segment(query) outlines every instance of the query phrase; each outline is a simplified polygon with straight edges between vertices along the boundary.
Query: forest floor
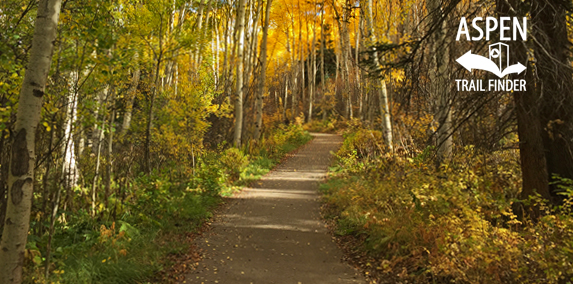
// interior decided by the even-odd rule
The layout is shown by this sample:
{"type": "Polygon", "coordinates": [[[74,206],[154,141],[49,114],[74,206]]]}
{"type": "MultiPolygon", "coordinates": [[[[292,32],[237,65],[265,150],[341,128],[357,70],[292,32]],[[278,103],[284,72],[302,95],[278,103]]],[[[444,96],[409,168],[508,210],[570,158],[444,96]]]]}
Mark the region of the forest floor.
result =
{"type": "Polygon", "coordinates": [[[331,161],[331,152],[338,149],[342,141],[340,136],[328,134],[313,134],[314,139],[285,160],[272,171],[250,187],[230,198],[227,208],[223,209],[213,220],[212,228],[195,240],[195,245],[202,255],[202,259],[194,270],[187,274],[183,283],[365,283],[359,272],[343,261],[343,254],[334,241],[320,215],[320,206],[318,189],[320,181],[325,177],[331,161]]]}

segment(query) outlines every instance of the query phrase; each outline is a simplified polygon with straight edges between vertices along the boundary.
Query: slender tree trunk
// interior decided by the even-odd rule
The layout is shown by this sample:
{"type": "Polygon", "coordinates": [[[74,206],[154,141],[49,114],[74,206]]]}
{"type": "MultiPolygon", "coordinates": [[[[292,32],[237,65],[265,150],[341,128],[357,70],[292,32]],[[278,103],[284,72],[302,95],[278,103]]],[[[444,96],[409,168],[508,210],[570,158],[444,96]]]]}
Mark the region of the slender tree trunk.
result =
{"type": "MultiPolygon", "coordinates": [[[[313,112],[313,102],[316,88],[315,84],[316,72],[316,54],[315,50],[316,38],[316,18],[314,15],[313,22],[313,34],[310,53],[309,76],[309,98],[307,122],[311,123],[313,112]]],[[[316,5],[314,13],[316,16],[316,5]]]]}
{"type": "MultiPolygon", "coordinates": [[[[196,62],[196,67],[198,71],[199,69],[202,61],[202,57],[204,45],[201,42],[198,49],[196,49],[196,56],[195,54],[196,62]]],[[[207,0],[207,6],[205,11],[203,13],[207,15],[205,21],[205,25],[209,22],[211,14],[210,11],[211,11],[212,3],[214,1],[207,0]]],[[[207,30],[209,30],[205,27],[201,28],[202,27],[202,23],[200,23],[199,26],[198,30],[201,35],[202,38],[205,38],[207,35],[207,30]]]]}
{"type": "Polygon", "coordinates": [[[363,95],[361,85],[360,74],[361,76],[360,69],[358,66],[359,62],[360,39],[361,35],[360,34],[360,27],[359,27],[362,22],[362,13],[360,13],[358,23],[356,23],[355,32],[355,55],[354,59],[355,63],[355,71],[354,71],[356,78],[356,88],[355,88],[358,93],[358,118],[363,121],[363,95]]]}
{"type": "Polygon", "coordinates": [[[393,146],[392,142],[393,140],[391,120],[389,108],[388,96],[386,82],[385,80],[380,80],[380,88],[378,89],[380,109],[382,118],[382,123],[383,123],[382,127],[385,140],[387,146],[390,152],[393,152],[393,146]]]}
{"type": "MultiPolygon", "coordinates": [[[[321,68],[321,89],[322,99],[324,102],[324,106],[326,105],[325,80],[325,71],[324,60],[325,44],[324,23],[324,15],[325,11],[324,9],[325,1],[323,0],[321,6],[321,20],[320,18],[321,24],[321,29],[320,27],[321,35],[321,44],[320,48],[321,48],[320,56],[321,64],[320,62],[321,68]]],[[[326,108],[323,107],[322,114],[322,120],[326,120],[326,108]]]]}
{"type": "Polygon", "coordinates": [[[91,198],[91,215],[94,216],[96,215],[97,190],[97,186],[98,180],[100,176],[100,172],[101,152],[101,143],[103,139],[103,135],[104,129],[103,125],[105,124],[105,117],[104,115],[101,122],[102,124],[102,128],[97,130],[100,132],[100,141],[98,141],[98,146],[96,150],[96,166],[94,176],[92,181],[91,198]]]}
{"type": "MultiPolygon", "coordinates": [[[[44,223],[47,219],[46,218],[46,212],[48,212],[48,205],[50,198],[49,181],[51,173],[53,162],[53,158],[51,149],[52,149],[55,138],[55,133],[56,133],[53,129],[50,133],[50,136],[47,148],[51,150],[47,153],[46,164],[46,169],[42,181],[43,197],[41,213],[42,212],[44,213],[41,218],[38,230],[39,234],[37,235],[43,235],[44,223]]],[[[52,117],[52,122],[54,119],[52,117]]]]}
{"type": "Polygon", "coordinates": [[[111,106],[112,110],[110,112],[110,116],[108,129],[109,133],[108,135],[107,164],[107,168],[106,172],[107,172],[105,183],[105,187],[104,202],[107,209],[108,207],[109,196],[111,193],[111,185],[113,174],[113,138],[114,130],[113,132],[116,111],[115,110],[115,90],[112,89],[111,100],[111,106]]]}
{"type": "Polygon", "coordinates": [[[215,89],[219,89],[219,74],[220,70],[219,61],[220,56],[219,53],[220,40],[219,31],[216,18],[215,17],[214,34],[214,43],[212,52],[213,54],[213,59],[214,63],[215,63],[213,67],[214,69],[214,73],[215,89]]]}
{"type": "Polygon", "coordinates": [[[161,22],[159,32],[159,46],[157,54],[154,78],[153,91],[152,89],[149,105],[149,109],[146,130],[145,136],[144,153],[144,157],[145,169],[146,173],[150,174],[152,169],[151,164],[151,144],[154,115],[155,101],[158,91],[160,87],[159,83],[160,71],[159,73],[163,59],[164,52],[163,45],[163,22],[161,22]]]}
{"type": "Polygon", "coordinates": [[[103,109],[105,106],[104,102],[106,98],[108,90],[109,90],[109,86],[106,85],[103,89],[97,92],[96,97],[96,107],[94,113],[95,120],[92,133],[88,143],[91,147],[94,154],[97,150],[99,141],[102,139],[99,135],[101,135],[99,129],[104,126],[97,124],[100,120],[100,116],[103,115],[103,109]]]}
{"type": "Polygon", "coordinates": [[[286,79],[284,80],[285,88],[284,96],[283,107],[283,121],[287,122],[285,121],[289,118],[287,118],[287,114],[286,111],[288,107],[287,100],[288,102],[288,79],[286,79]]]}
{"type": "MultiPolygon", "coordinates": [[[[224,53],[222,71],[222,78],[224,78],[224,85],[223,83],[224,91],[225,95],[226,93],[228,103],[231,104],[231,88],[232,74],[229,62],[230,62],[229,54],[229,50],[232,49],[234,53],[234,45],[230,45],[233,47],[229,49],[230,43],[230,33],[231,25],[226,21],[225,26],[224,40],[223,43],[224,53]]],[[[233,13],[229,13],[229,17],[232,18],[233,13]]]]}
{"type": "MultiPolygon", "coordinates": [[[[439,164],[451,156],[453,143],[452,134],[452,114],[449,83],[449,63],[450,59],[449,55],[450,41],[447,34],[447,20],[442,22],[442,29],[437,29],[433,35],[432,54],[434,54],[432,65],[434,72],[430,72],[431,83],[433,86],[433,95],[436,99],[437,103],[435,119],[438,123],[438,128],[436,132],[437,152],[437,159],[439,164]]],[[[434,21],[439,21],[443,16],[441,4],[441,0],[432,0],[428,2],[430,11],[434,16],[434,21]]]]}
{"type": "MultiPolygon", "coordinates": [[[[299,53],[300,51],[299,58],[299,67],[301,76],[300,87],[300,96],[302,105],[304,106],[305,94],[305,65],[304,60],[305,62],[304,51],[304,44],[302,38],[302,26],[303,22],[302,15],[300,0],[298,1],[299,23],[299,53]]],[[[299,107],[298,102],[296,106],[295,105],[296,111],[296,117],[294,118],[298,117],[299,111],[299,107]]],[[[296,121],[294,119],[293,122],[296,121]]]]}
{"type": "Polygon", "coordinates": [[[45,261],[44,274],[47,279],[49,276],[49,271],[51,264],[51,255],[52,243],[54,232],[55,223],[61,199],[61,195],[62,185],[57,185],[57,191],[55,195],[55,198],[52,202],[52,211],[50,215],[50,224],[48,234],[48,240],[46,248],[45,258],[47,259],[45,261]]]}
{"type": "MultiPolygon", "coordinates": [[[[145,143],[144,147],[145,147],[144,153],[145,157],[144,156],[145,162],[145,169],[148,174],[151,173],[152,168],[151,165],[151,138],[153,126],[154,113],[155,103],[155,99],[157,91],[158,86],[156,86],[151,93],[151,97],[150,97],[148,117],[147,122],[145,136],[145,143]]],[[[156,84],[159,82],[156,80],[156,84]]],[[[100,151],[98,146],[98,152],[100,151]]]]}
{"type": "MultiPolygon", "coordinates": [[[[258,45],[258,19],[262,13],[263,1],[257,1],[252,4],[251,10],[254,12],[249,13],[248,21],[246,24],[246,46],[244,58],[244,103],[252,107],[251,99],[251,95],[254,94],[255,98],[254,102],[256,102],[256,98],[257,87],[255,84],[254,88],[251,88],[251,76],[254,72],[256,65],[258,45]]],[[[243,119],[243,130],[246,123],[251,119],[256,118],[253,116],[248,116],[247,120],[243,119]]],[[[250,139],[244,134],[249,134],[249,132],[243,131],[242,140],[250,139]]],[[[255,81],[253,78],[253,85],[255,81]]],[[[256,113],[255,109],[252,110],[256,113]]]]}
{"type": "Polygon", "coordinates": [[[298,84],[298,74],[299,68],[292,66],[296,70],[293,72],[291,72],[292,85],[291,92],[291,123],[294,123],[297,116],[298,96],[299,85],[298,84]]]}
{"type": "MultiPolygon", "coordinates": [[[[386,85],[385,79],[377,79],[373,79],[374,90],[378,92],[380,108],[382,120],[382,125],[383,133],[386,145],[389,151],[393,153],[393,146],[392,127],[390,114],[389,109],[388,95],[386,85]]],[[[373,23],[372,0],[368,0],[367,6],[366,21],[370,40],[370,44],[375,44],[377,40],[374,29],[373,23]]],[[[378,53],[375,47],[373,54],[375,68],[379,70],[380,66],[378,57],[378,53]]],[[[376,71],[373,70],[369,72],[376,71]]]]}
{"type": "MultiPolygon", "coordinates": [[[[202,30],[203,21],[205,6],[205,2],[210,0],[200,0],[199,2],[199,6],[197,12],[197,17],[194,26],[198,32],[202,30]]],[[[197,73],[199,68],[198,63],[199,59],[198,58],[199,48],[198,44],[201,44],[198,42],[192,49],[190,55],[192,70],[190,70],[190,73],[193,72],[197,73]]]]}
{"type": "Polygon", "coordinates": [[[77,71],[72,71],[70,77],[70,87],[67,102],[66,118],[64,123],[63,152],[63,176],[64,186],[66,190],[70,190],[77,185],[79,177],[79,171],[75,151],[75,145],[73,137],[74,127],[75,121],[76,123],[77,113],[78,87],[79,75],[77,71]]]}
{"type": "MultiPolygon", "coordinates": [[[[291,90],[291,115],[290,122],[294,123],[296,115],[295,105],[299,104],[298,103],[298,87],[297,82],[299,67],[298,69],[296,61],[297,57],[296,52],[297,48],[296,47],[296,38],[293,34],[292,43],[289,44],[289,38],[290,32],[287,27],[287,52],[289,52],[291,65],[290,68],[291,90]]],[[[292,17],[290,23],[294,34],[295,26],[294,17],[292,17]]]]}
{"type": "Polygon", "coordinates": [[[127,102],[121,131],[120,135],[123,136],[126,134],[130,127],[132,115],[133,107],[135,101],[136,93],[140,78],[141,73],[138,62],[138,55],[136,54],[134,58],[136,64],[136,68],[133,74],[130,86],[127,92],[127,102]]]}
{"type": "Polygon", "coordinates": [[[270,18],[270,11],[272,0],[267,0],[265,11],[265,22],[263,28],[263,33],[262,38],[260,55],[261,65],[261,71],[260,76],[258,82],[258,88],[255,106],[256,108],[256,115],[255,128],[254,139],[258,141],[260,138],[262,125],[263,107],[263,99],[264,87],[266,78],[267,58],[267,46],[268,30],[270,18]]]}
{"type": "Polygon", "coordinates": [[[345,114],[346,118],[351,119],[353,115],[352,110],[352,102],[350,90],[349,85],[350,75],[348,63],[349,59],[350,51],[350,41],[348,29],[348,22],[349,18],[348,11],[348,7],[343,7],[341,13],[338,12],[335,1],[332,1],[333,9],[338,26],[339,30],[340,55],[340,59],[342,80],[343,87],[342,98],[346,100],[345,110],[345,114]]]}
{"type": "Polygon", "coordinates": [[[64,160],[62,164],[61,175],[60,180],[64,180],[63,184],[55,183],[56,191],[52,199],[52,211],[50,215],[50,224],[48,232],[48,241],[46,246],[44,274],[47,279],[49,276],[49,269],[51,265],[51,252],[55,223],[61,199],[61,193],[63,188],[68,192],[72,192],[68,186],[68,179],[70,163],[66,157],[70,152],[73,154],[74,147],[71,134],[72,130],[70,121],[72,120],[70,117],[75,110],[76,106],[75,105],[74,98],[77,91],[77,83],[78,81],[77,72],[72,72],[70,87],[70,94],[68,98],[68,106],[64,131],[64,142],[62,151],[63,153],[64,160]]]}
{"type": "Polygon", "coordinates": [[[235,110],[235,118],[234,139],[234,143],[235,147],[240,147],[241,145],[242,128],[243,120],[243,74],[244,68],[243,64],[245,33],[245,20],[246,0],[238,0],[239,2],[237,21],[237,50],[236,87],[235,110]]]}
{"type": "MultiPolygon", "coordinates": [[[[251,83],[251,75],[253,75],[253,70],[256,66],[258,41],[258,20],[260,16],[263,5],[262,1],[257,1],[253,3],[250,9],[248,19],[245,24],[245,48],[244,52],[243,91],[243,124],[241,138],[242,141],[247,141],[252,138],[248,135],[252,135],[251,128],[246,128],[245,126],[250,124],[252,120],[256,119],[255,116],[244,116],[245,109],[249,110],[253,109],[248,113],[256,113],[254,106],[256,99],[257,86],[252,86],[251,83]],[[252,99],[251,95],[254,95],[255,100],[250,100],[252,99]]],[[[255,79],[253,79],[252,83],[255,84],[255,79]]]]}
{"type": "MultiPolygon", "coordinates": [[[[225,29],[223,35],[223,49],[224,51],[223,56],[223,60],[221,68],[221,77],[226,81],[223,81],[225,86],[227,85],[228,75],[227,69],[228,53],[229,55],[228,48],[228,33],[229,35],[228,29],[229,25],[227,21],[223,21],[226,22],[223,27],[225,29]]],[[[219,84],[217,90],[220,88],[221,84],[219,84]]]]}
{"type": "Polygon", "coordinates": [[[28,66],[24,78],[19,98],[19,103],[14,130],[14,136],[11,149],[10,170],[8,181],[9,190],[5,222],[0,247],[0,284],[17,284],[22,282],[22,271],[24,259],[24,253],[27,241],[33,192],[35,159],[35,139],[36,129],[41,117],[42,104],[46,81],[51,64],[54,45],[57,32],[57,26],[61,5],[61,0],[40,0],[38,8],[28,66]]]}

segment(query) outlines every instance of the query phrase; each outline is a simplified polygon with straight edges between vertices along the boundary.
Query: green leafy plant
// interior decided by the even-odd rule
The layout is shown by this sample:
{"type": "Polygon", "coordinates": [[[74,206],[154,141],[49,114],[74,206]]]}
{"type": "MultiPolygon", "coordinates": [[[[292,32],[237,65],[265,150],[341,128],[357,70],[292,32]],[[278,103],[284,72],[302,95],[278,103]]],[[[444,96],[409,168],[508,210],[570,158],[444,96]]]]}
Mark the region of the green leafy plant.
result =
{"type": "Polygon", "coordinates": [[[245,170],[249,163],[249,159],[248,155],[243,154],[240,149],[234,148],[230,148],[225,150],[220,157],[220,163],[225,173],[229,177],[228,179],[230,183],[237,181],[240,177],[241,173],[245,170]]]}

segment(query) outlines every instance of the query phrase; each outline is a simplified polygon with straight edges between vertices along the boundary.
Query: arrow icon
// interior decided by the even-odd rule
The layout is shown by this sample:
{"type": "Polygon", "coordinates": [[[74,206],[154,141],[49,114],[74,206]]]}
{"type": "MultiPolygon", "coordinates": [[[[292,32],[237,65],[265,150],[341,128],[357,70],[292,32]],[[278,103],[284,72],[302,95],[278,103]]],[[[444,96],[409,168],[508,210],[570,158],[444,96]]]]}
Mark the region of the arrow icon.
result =
{"type": "Polygon", "coordinates": [[[502,72],[496,64],[488,58],[476,54],[472,54],[471,50],[455,60],[462,66],[469,71],[472,72],[472,69],[484,70],[494,74],[500,78],[502,78],[509,74],[515,73],[520,74],[527,68],[520,63],[515,64],[507,67],[502,72]]]}
{"type": "Polygon", "coordinates": [[[514,73],[521,74],[526,68],[525,66],[518,62],[517,64],[512,64],[514,65],[509,66],[505,69],[503,71],[500,78],[503,77],[507,76],[506,75],[514,73]]]}

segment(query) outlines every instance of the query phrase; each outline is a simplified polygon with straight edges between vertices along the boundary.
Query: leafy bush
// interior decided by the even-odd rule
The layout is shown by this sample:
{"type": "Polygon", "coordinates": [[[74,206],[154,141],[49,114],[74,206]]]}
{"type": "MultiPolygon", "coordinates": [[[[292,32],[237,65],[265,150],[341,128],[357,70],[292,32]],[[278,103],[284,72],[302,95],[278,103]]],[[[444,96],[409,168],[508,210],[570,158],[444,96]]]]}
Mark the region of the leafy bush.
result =
{"type": "Polygon", "coordinates": [[[571,184],[566,181],[561,183],[566,202],[558,208],[550,208],[540,199],[530,200],[545,210],[545,215],[536,222],[518,219],[512,209],[520,190],[521,181],[516,150],[508,150],[491,154],[484,154],[470,146],[459,150],[449,163],[436,168],[426,150],[414,158],[397,156],[374,159],[364,131],[360,131],[346,136],[345,146],[338,153],[338,164],[333,168],[335,176],[323,188],[325,199],[331,209],[328,213],[336,221],[338,234],[354,236],[361,243],[360,248],[368,252],[370,259],[365,267],[389,282],[432,283],[564,283],[573,280],[573,215],[571,210],[573,203],[571,184]]]}
{"type": "MultiPolygon", "coordinates": [[[[58,226],[54,239],[53,257],[54,261],[50,280],[65,283],[141,283],[152,277],[163,268],[163,257],[174,250],[185,249],[186,243],[163,241],[181,233],[193,231],[212,215],[211,211],[220,202],[220,198],[209,193],[189,189],[186,183],[178,184],[154,175],[142,177],[137,181],[138,193],[132,196],[117,222],[98,220],[87,213],[71,215],[66,225],[58,226]]],[[[27,282],[33,282],[42,277],[36,275],[34,279],[29,278],[27,282]]]]}
{"type": "Polygon", "coordinates": [[[310,123],[308,123],[304,125],[304,129],[311,132],[329,133],[333,133],[337,130],[338,130],[337,126],[339,126],[336,121],[336,120],[331,119],[329,120],[314,120],[310,123]]]}
{"type": "Polygon", "coordinates": [[[241,150],[234,148],[230,148],[225,150],[220,157],[220,162],[226,175],[229,177],[228,179],[230,183],[237,181],[240,177],[241,173],[245,170],[249,163],[249,157],[241,152],[241,150]]]}
{"type": "MultiPolygon", "coordinates": [[[[115,192],[109,197],[107,209],[102,210],[102,204],[96,203],[97,214],[93,215],[84,209],[73,211],[60,211],[56,223],[51,252],[50,278],[44,279],[45,248],[47,243],[47,234],[38,237],[31,235],[27,248],[25,274],[27,283],[143,283],[150,280],[166,267],[165,256],[188,249],[188,244],[178,239],[195,230],[206,220],[212,216],[212,211],[226,193],[259,178],[266,173],[287,153],[312,139],[299,125],[289,126],[281,126],[267,134],[251,157],[237,148],[219,149],[210,151],[203,149],[186,164],[166,162],[164,168],[140,175],[114,188],[115,192]],[[272,145],[271,151],[265,151],[267,145],[272,145]]],[[[76,201],[85,202],[86,189],[81,189],[76,201]]]]}
{"type": "Polygon", "coordinates": [[[285,154],[294,150],[310,141],[312,138],[303,128],[300,124],[294,124],[287,126],[281,125],[263,137],[259,150],[260,155],[277,161],[282,158],[285,154]]]}
{"type": "Polygon", "coordinates": [[[356,154],[358,158],[372,160],[382,156],[387,150],[383,138],[382,134],[380,131],[364,129],[360,129],[360,130],[346,134],[344,142],[337,154],[340,156],[345,156],[352,153],[356,154]]]}
{"type": "Polygon", "coordinates": [[[198,160],[198,166],[194,177],[192,186],[205,191],[212,195],[218,195],[222,186],[226,183],[225,175],[223,169],[219,165],[218,161],[219,155],[213,152],[209,152],[202,157],[198,160]]]}

